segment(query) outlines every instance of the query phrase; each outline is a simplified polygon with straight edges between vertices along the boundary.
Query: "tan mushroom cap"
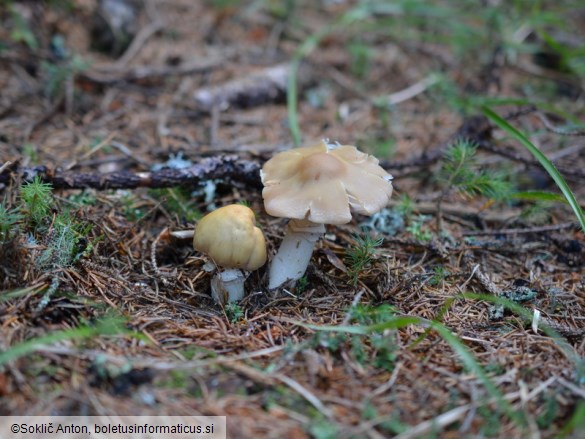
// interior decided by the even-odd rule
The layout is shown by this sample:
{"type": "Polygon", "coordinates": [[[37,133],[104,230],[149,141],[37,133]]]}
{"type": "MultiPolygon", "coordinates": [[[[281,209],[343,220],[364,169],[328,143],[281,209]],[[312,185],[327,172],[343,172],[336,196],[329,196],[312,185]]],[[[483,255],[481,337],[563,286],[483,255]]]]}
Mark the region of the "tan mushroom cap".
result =
{"type": "Polygon", "coordinates": [[[255,216],[253,211],[244,205],[228,205],[212,212],[201,219],[197,225],[194,234],[193,245],[196,250],[206,254],[219,266],[225,268],[237,268],[249,271],[253,271],[265,264],[267,258],[265,238],[261,230],[255,226],[255,216]]]}
{"type": "Polygon", "coordinates": [[[391,175],[378,165],[379,161],[374,157],[359,151],[356,147],[348,145],[331,146],[324,141],[316,145],[288,150],[277,154],[264,164],[261,175],[264,186],[263,195],[266,212],[273,216],[308,220],[315,223],[330,224],[347,224],[352,218],[350,208],[359,213],[369,215],[376,213],[387,205],[392,194],[391,175]]]}

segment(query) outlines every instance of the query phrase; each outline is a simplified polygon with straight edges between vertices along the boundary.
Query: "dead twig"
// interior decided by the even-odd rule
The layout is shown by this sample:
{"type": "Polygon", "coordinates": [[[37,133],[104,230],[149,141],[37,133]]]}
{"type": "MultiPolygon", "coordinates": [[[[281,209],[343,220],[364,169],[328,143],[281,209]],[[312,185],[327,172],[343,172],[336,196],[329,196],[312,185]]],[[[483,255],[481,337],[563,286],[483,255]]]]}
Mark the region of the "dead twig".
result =
{"type": "MultiPolygon", "coordinates": [[[[441,207],[443,214],[459,217],[479,217],[485,221],[490,222],[508,222],[511,220],[519,217],[521,213],[521,209],[513,208],[508,208],[504,211],[482,211],[478,208],[460,203],[444,203],[441,207]]],[[[413,210],[421,214],[437,214],[437,202],[417,202],[412,205],[413,210]]],[[[391,207],[400,205],[400,201],[396,200],[391,200],[389,204],[391,207]]]]}
{"type": "Polygon", "coordinates": [[[7,161],[1,165],[0,168],[0,174],[1,174],[12,165],[12,163],[11,161],[7,161]]]}
{"type": "Polygon", "coordinates": [[[502,235],[519,234],[538,233],[556,231],[568,229],[576,229],[580,226],[575,222],[565,222],[560,224],[544,226],[539,226],[523,228],[504,229],[496,230],[488,230],[466,231],[462,232],[462,236],[490,235],[502,235]]]}
{"type": "Polygon", "coordinates": [[[345,326],[349,324],[354,310],[356,308],[365,292],[365,289],[361,289],[354,297],[352,301],[352,303],[343,320],[341,324],[341,326],[345,326]]]}
{"type": "Polygon", "coordinates": [[[207,58],[198,58],[181,64],[177,66],[138,66],[130,68],[118,69],[111,65],[101,66],[87,72],[80,74],[80,78],[93,82],[103,84],[111,84],[123,81],[134,81],[149,78],[161,78],[169,76],[184,75],[198,73],[202,73],[225,64],[226,60],[226,55],[220,56],[210,56],[207,58]]]}
{"type": "Polygon", "coordinates": [[[127,146],[122,143],[115,140],[112,140],[109,144],[114,148],[118,150],[127,157],[140,164],[143,166],[149,166],[148,162],[136,154],[131,151],[127,146]]]}
{"type": "Polygon", "coordinates": [[[575,328],[563,323],[555,321],[551,319],[541,317],[539,320],[540,322],[540,326],[545,325],[560,335],[564,337],[571,338],[582,338],[585,333],[585,328],[575,328]]]}
{"type": "MultiPolygon", "coordinates": [[[[290,70],[290,64],[279,64],[235,79],[216,86],[199,89],[194,94],[194,98],[197,105],[201,110],[211,112],[214,108],[218,111],[226,109],[231,106],[244,107],[256,106],[269,102],[283,100],[285,96],[289,78],[290,70]]],[[[309,83],[311,75],[305,66],[299,71],[298,80],[300,88],[309,83]]]]}
{"type": "Polygon", "coordinates": [[[555,126],[548,118],[543,112],[538,111],[535,114],[541,121],[547,130],[556,134],[567,136],[573,136],[578,137],[585,136],[585,130],[576,129],[572,130],[555,126]]]}
{"type": "Polygon", "coordinates": [[[65,166],[65,170],[69,171],[77,165],[79,161],[88,159],[90,157],[104,147],[110,144],[110,143],[117,133],[112,131],[106,138],[101,141],[95,146],[85,153],[78,158],[80,159],[75,159],[65,166]]]}
{"type": "MultiPolygon", "coordinates": [[[[452,409],[432,419],[423,422],[411,428],[407,431],[395,437],[401,439],[412,439],[420,437],[434,429],[439,428],[443,428],[463,418],[463,417],[471,407],[471,403],[463,406],[452,409]]],[[[384,421],[386,419],[375,419],[368,423],[369,428],[384,421]]],[[[360,431],[366,426],[364,425],[360,427],[360,431]]]]}
{"type": "Polygon", "coordinates": [[[465,118],[461,125],[453,135],[446,141],[415,158],[402,161],[381,161],[380,165],[386,169],[391,169],[398,170],[408,168],[428,166],[435,163],[442,158],[446,148],[458,139],[466,139],[480,143],[491,139],[492,126],[487,118],[481,115],[465,118]]]}
{"type": "Polygon", "coordinates": [[[373,103],[376,105],[392,106],[413,98],[422,93],[434,85],[439,82],[439,78],[432,75],[415,83],[404,89],[386,96],[372,99],[373,103]]]}
{"type": "MultiPolygon", "coordinates": [[[[532,167],[540,168],[543,166],[535,159],[529,158],[517,152],[511,147],[506,147],[502,148],[494,145],[488,141],[481,141],[477,143],[481,149],[485,150],[509,159],[515,161],[519,162],[532,167]]],[[[562,166],[556,165],[557,169],[565,176],[579,178],[585,178],[585,171],[579,169],[575,169],[562,166]]]]}
{"type": "MultiPolygon", "coordinates": [[[[419,424],[396,436],[395,439],[413,439],[424,435],[437,428],[443,428],[461,419],[468,411],[477,406],[474,402],[457,407],[442,414],[432,419],[424,421],[419,424]]],[[[524,396],[524,400],[531,400],[537,396],[549,387],[556,381],[562,379],[558,377],[552,377],[539,385],[529,393],[524,396]]],[[[503,399],[507,401],[513,401],[522,397],[522,391],[516,391],[504,395],[503,399]]],[[[367,422],[368,427],[381,423],[388,418],[381,418],[367,422]],[[375,420],[376,422],[372,425],[375,420]]],[[[361,426],[360,431],[364,428],[366,423],[361,426]]]]}
{"type": "Polygon", "coordinates": [[[142,28],[136,35],[133,40],[124,53],[115,63],[115,67],[119,68],[125,66],[136,56],[147,41],[151,37],[161,30],[165,24],[164,21],[159,19],[142,28]]]}
{"type": "Polygon", "coordinates": [[[559,383],[581,398],[585,398],[585,390],[570,382],[561,377],[558,377],[557,379],[559,383]]]}
{"type": "Polygon", "coordinates": [[[474,264],[473,259],[470,252],[466,252],[463,257],[463,261],[465,265],[469,268],[471,272],[470,277],[465,283],[466,285],[470,280],[475,279],[487,292],[495,297],[503,297],[503,294],[501,290],[482,270],[480,264],[474,264]]]}
{"type": "Polygon", "coordinates": [[[303,386],[296,381],[289,377],[285,375],[281,374],[274,375],[274,377],[298,393],[304,398],[308,401],[320,412],[329,419],[333,419],[333,413],[326,407],[323,404],[316,396],[303,386]]]}

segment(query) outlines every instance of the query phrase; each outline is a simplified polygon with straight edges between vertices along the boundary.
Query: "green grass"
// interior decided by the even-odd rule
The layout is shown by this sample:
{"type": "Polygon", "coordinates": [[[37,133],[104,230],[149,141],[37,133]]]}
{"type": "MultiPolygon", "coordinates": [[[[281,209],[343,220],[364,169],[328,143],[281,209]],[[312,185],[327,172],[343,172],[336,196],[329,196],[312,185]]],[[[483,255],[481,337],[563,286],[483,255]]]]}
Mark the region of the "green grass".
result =
{"type": "MultiPolygon", "coordinates": [[[[358,319],[351,319],[356,324],[341,326],[328,326],[308,325],[301,322],[295,324],[314,330],[323,335],[316,337],[322,341],[335,342],[330,348],[339,349],[343,340],[336,337],[322,337],[326,334],[333,334],[368,337],[390,330],[405,328],[411,325],[422,325],[427,327],[427,331],[421,337],[426,337],[429,332],[435,332],[449,344],[451,348],[467,371],[474,374],[481,382],[487,393],[495,402],[499,412],[507,417],[523,429],[526,425],[523,412],[514,409],[490,378],[485,368],[480,365],[474,355],[454,333],[439,321],[441,316],[436,320],[431,321],[414,316],[398,316],[391,312],[385,312],[374,313],[378,318],[358,319]]],[[[574,363],[576,380],[578,384],[585,383],[585,364],[583,360],[565,340],[556,331],[541,323],[538,328],[549,337],[564,351],[566,356],[574,363]]],[[[502,306],[521,318],[528,324],[532,319],[531,311],[508,299],[486,295],[472,294],[464,294],[449,301],[444,307],[448,308],[456,299],[471,300],[481,300],[491,302],[502,306]]],[[[573,426],[568,432],[572,431],[584,422],[585,416],[578,411],[584,409],[578,407],[571,421],[573,426]]],[[[548,411],[540,422],[552,422],[554,407],[549,407],[548,411]]],[[[372,315],[370,310],[363,315],[372,315]]]]}
{"type": "Polygon", "coordinates": [[[134,223],[142,220],[148,213],[148,209],[142,205],[141,201],[135,196],[135,194],[128,191],[120,198],[120,209],[124,217],[128,220],[134,223]]]}
{"type": "Polygon", "coordinates": [[[524,425],[524,420],[522,414],[514,409],[504,398],[500,390],[495,386],[471,352],[460,339],[441,323],[434,321],[430,321],[414,316],[389,316],[386,321],[367,326],[325,326],[307,325],[297,321],[297,324],[316,331],[365,335],[376,333],[382,333],[387,330],[406,328],[411,325],[420,325],[427,326],[433,331],[437,332],[451,347],[467,370],[472,373],[479,379],[490,396],[494,399],[499,410],[518,425],[524,425]]]}
{"type": "Polygon", "coordinates": [[[337,439],[340,434],[339,427],[331,422],[331,421],[322,416],[314,419],[309,427],[309,431],[312,438],[317,439],[337,439]]]}
{"type": "Polygon", "coordinates": [[[383,241],[383,237],[372,237],[365,233],[361,236],[357,234],[353,235],[354,244],[350,245],[346,252],[345,261],[348,267],[348,274],[350,278],[350,284],[354,286],[358,284],[360,274],[373,262],[376,253],[376,249],[382,245],[383,241]]]}
{"type": "Polygon", "coordinates": [[[577,31],[577,24],[570,18],[579,4],[576,0],[562,0],[558,2],[537,1],[531,2],[520,0],[482,5],[470,0],[425,2],[421,0],[374,1],[360,0],[352,8],[332,18],[328,24],[308,35],[298,46],[291,59],[291,68],[288,80],[287,99],[289,128],[295,146],[301,145],[302,137],[298,119],[298,90],[297,75],[302,60],[313,52],[318,50],[320,42],[327,36],[335,33],[344,39],[345,47],[351,60],[350,71],[358,80],[359,85],[367,89],[367,84],[362,84],[371,63],[371,55],[376,48],[368,45],[370,41],[381,40],[394,41],[407,46],[412,42],[438,44],[447,49],[459,64],[465,66],[464,77],[456,81],[439,68],[425,73],[441,78],[429,93],[442,108],[448,107],[465,114],[473,112],[480,106],[511,105],[536,105],[550,112],[552,93],[558,93],[556,85],[550,80],[531,76],[525,85],[532,81],[538,87],[553,85],[547,95],[524,88],[521,96],[488,96],[477,90],[471,90],[465,84],[488,68],[498,53],[505,65],[516,65],[519,58],[535,55],[544,50],[551,51],[560,57],[561,71],[571,75],[577,84],[585,78],[585,50],[581,47],[571,47],[558,41],[552,35],[551,29],[562,29],[567,35],[577,31]],[[521,38],[518,32],[523,29],[530,29],[537,38],[521,38]]]}
{"type": "Polygon", "coordinates": [[[52,187],[49,183],[43,183],[38,175],[33,180],[22,185],[20,190],[20,194],[23,204],[23,213],[30,218],[32,222],[35,226],[41,224],[46,219],[53,204],[52,187]]]}
{"type": "Polygon", "coordinates": [[[46,96],[52,100],[57,98],[65,91],[66,83],[77,75],[85,71],[89,68],[89,63],[87,62],[77,55],[75,55],[71,58],[59,63],[44,61],[41,63],[41,67],[45,76],[44,89],[46,96]]]}
{"type": "Polygon", "coordinates": [[[514,192],[509,195],[509,198],[514,199],[527,201],[546,202],[553,202],[569,204],[568,203],[567,199],[562,195],[556,193],[544,191],[538,191],[524,191],[514,192]]]}
{"type": "Polygon", "coordinates": [[[512,190],[512,184],[508,175],[503,171],[498,172],[490,169],[484,169],[478,164],[476,159],[477,145],[466,139],[459,139],[449,146],[445,151],[438,179],[442,189],[441,193],[436,202],[437,208],[436,218],[438,231],[443,233],[442,218],[442,204],[446,196],[450,193],[456,191],[468,197],[484,196],[494,200],[502,200],[508,197],[512,190]]]}
{"type": "Polygon", "coordinates": [[[74,220],[67,211],[56,216],[52,229],[48,233],[46,239],[46,248],[35,262],[37,266],[44,270],[61,268],[69,266],[78,259],[78,254],[84,250],[79,244],[84,237],[89,233],[90,226],[79,221],[74,220]]]}
{"type": "Polygon", "coordinates": [[[302,141],[301,131],[298,120],[298,73],[302,60],[314,50],[317,48],[322,39],[331,33],[339,29],[343,29],[355,22],[364,19],[370,15],[367,8],[362,5],[358,5],[343,14],[330,24],[314,34],[306,38],[300,46],[295,51],[292,57],[288,79],[287,94],[288,123],[294,145],[299,146],[302,141]]]}
{"type": "Polygon", "coordinates": [[[483,107],[482,110],[485,116],[487,117],[500,128],[526,148],[538,161],[554,181],[573,210],[580,224],[583,231],[585,232],[585,217],[583,211],[570,188],[563,177],[553,164],[526,136],[511,125],[488,107],[483,107]]]}
{"type": "Polygon", "coordinates": [[[24,183],[20,188],[20,199],[17,207],[7,208],[4,203],[0,204],[0,245],[20,235],[20,239],[14,239],[15,249],[33,256],[33,264],[45,274],[50,274],[51,282],[36,309],[38,313],[50,302],[52,296],[60,286],[60,271],[64,268],[70,267],[82,257],[88,255],[93,248],[93,243],[86,239],[91,229],[90,225],[76,216],[68,209],[64,209],[56,203],[52,193],[52,185],[45,183],[37,176],[32,181],[24,183]],[[26,231],[26,241],[37,248],[33,252],[21,246],[26,231]]]}
{"type": "Polygon", "coordinates": [[[4,302],[8,301],[12,299],[27,296],[33,294],[39,294],[42,290],[37,286],[31,286],[27,287],[13,290],[4,291],[0,291],[0,304],[4,302]]]}
{"type": "Polygon", "coordinates": [[[425,226],[425,222],[429,217],[425,215],[419,215],[410,219],[410,223],[406,229],[413,237],[416,241],[426,242],[431,240],[433,236],[431,231],[425,226]]]}
{"type": "Polygon", "coordinates": [[[124,320],[119,317],[105,317],[93,325],[85,324],[75,328],[55,331],[39,337],[33,338],[12,346],[0,353],[0,366],[9,362],[16,360],[40,349],[43,347],[69,340],[79,341],[98,337],[120,335],[138,335],[125,328],[124,324],[124,320]]]}
{"type": "Polygon", "coordinates": [[[578,402],[574,412],[570,419],[566,422],[559,433],[556,437],[556,439],[573,438],[580,437],[572,434],[585,430],[585,401],[582,400],[578,402]]]}
{"type": "Polygon", "coordinates": [[[12,6],[13,5],[9,3],[12,21],[12,28],[10,34],[10,39],[16,43],[22,43],[28,47],[32,52],[36,52],[39,47],[39,43],[35,35],[25,17],[18,12],[18,10],[12,6]]]}
{"type": "MultiPolygon", "coordinates": [[[[549,326],[541,322],[538,327],[544,334],[553,339],[556,345],[562,349],[566,357],[571,360],[575,369],[574,372],[576,382],[580,385],[585,385],[585,359],[581,357],[567,341],[557,332],[549,326]]],[[[489,302],[503,307],[523,319],[526,325],[532,324],[533,313],[514,301],[501,297],[496,297],[491,295],[471,293],[466,293],[455,298],[478,300],[489,302]]]]}
{"type": "MultiPolygon", "coordinates": [[[[153,189],[149,189],[149,195],[161,202],[162,206],[168,211],[176,215],[180,221],[186,221],[192,223],[202,218],[205,215],[196,207],[196,201],[191,194],[191,191],[187,189],[179,187],[173,187],[175,188],[153,189]]],[[[244,200],[240,203],[245,204],[244,200]]]]}
{"type": "Polygon", "coordinates": [[[227,318],[231,323],[236,323],[244,317],[245,313],[241,306],[235,302],[231,302],[225,305],[224,311],[227,318]]]}
{"type": "Polygon", "coordinates": [[[0,243],[4,242],[9,240],[20,232],[21,227],[21,223],[24,217],[17,208],[7,208],[4,203],[0,203],[0,243]]]}
{"type": "Polygon", "coordinates": [[[440,172],[440,179],[441,183],[444,188],[444,193],[454,189],[466,195],[471,197],[479,195],[495,199],[504,199],[511,191],[511,185],[502,173],[495,172],[490,170],[481,169],[476,162],[477,145],[465,139],[461,139],[449,146],[444,154],[443,165],[440,172]]]}

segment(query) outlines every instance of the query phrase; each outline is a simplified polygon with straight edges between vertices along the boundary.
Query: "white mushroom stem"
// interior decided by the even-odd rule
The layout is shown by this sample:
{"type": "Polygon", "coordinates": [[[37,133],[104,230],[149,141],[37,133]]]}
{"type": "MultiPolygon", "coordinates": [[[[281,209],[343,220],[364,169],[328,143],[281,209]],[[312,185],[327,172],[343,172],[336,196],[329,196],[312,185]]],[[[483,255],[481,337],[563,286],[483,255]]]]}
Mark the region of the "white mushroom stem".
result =
{"type": "Polygon", "coordinates": [[[311,258],[316,242],[325,232],[325,228],[323,224],[319,224],[306,220],[291,219],[288,225],[286,234],[277,253],[271,262],[269,274],[269,284],[268,288],[271,290],[278,288],[287,282],[299,280],[305,273],[311,258]]]}
{"type": "Polygon", "coordinates": [[[227,269],[218,272],[212,279],[211,284],[212,297],[219,303],[222,304],[238,301],[244,298],[245,293],[244,284],[248,276],[248,274],[239,269],[227,269]]]}

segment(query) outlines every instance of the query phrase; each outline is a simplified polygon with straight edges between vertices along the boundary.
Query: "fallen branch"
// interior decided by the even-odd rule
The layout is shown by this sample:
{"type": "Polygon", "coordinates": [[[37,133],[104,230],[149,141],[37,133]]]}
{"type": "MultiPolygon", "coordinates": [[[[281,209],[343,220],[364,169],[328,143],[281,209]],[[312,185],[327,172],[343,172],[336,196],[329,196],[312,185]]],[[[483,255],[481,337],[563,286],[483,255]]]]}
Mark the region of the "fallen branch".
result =
{"type": "Polygon", "coordinates": [[[219,179],[234,183],[241,183],[250,187],[261,188],[260,174],[260,163],[240,159],[236,156],[218,156],[203,159],[198,163],[184,169],[163,169],[159,171],[134,173],[125,171],[106,173],[51,170],[44,166],[29,168],[22,168],[6,167],[0,175],[0,185],[7,185],[14,176],[21,180],[30,181],[37,176],[57,189],[78,189],[91,188],[100,190],[111,189],[132,189],[140,187],[161,188],[180,186],[193,187],[206,181],[219,179]]]}

